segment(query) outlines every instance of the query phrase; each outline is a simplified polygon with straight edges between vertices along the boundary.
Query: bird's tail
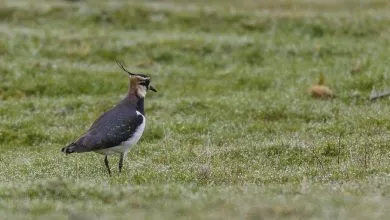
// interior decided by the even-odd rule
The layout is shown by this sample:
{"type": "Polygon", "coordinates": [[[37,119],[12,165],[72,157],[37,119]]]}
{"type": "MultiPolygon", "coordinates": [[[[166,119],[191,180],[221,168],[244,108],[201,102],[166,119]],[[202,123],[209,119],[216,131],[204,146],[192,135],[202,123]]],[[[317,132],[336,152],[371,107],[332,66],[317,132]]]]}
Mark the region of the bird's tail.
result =
{"type": "Polygon", "coordinates": [[[67,154],[73,153],[75,152],[74,149],[76,146],[76,144],[74,143],[72,143],[67,146],[62,148],[61,151],[67,154]]]}

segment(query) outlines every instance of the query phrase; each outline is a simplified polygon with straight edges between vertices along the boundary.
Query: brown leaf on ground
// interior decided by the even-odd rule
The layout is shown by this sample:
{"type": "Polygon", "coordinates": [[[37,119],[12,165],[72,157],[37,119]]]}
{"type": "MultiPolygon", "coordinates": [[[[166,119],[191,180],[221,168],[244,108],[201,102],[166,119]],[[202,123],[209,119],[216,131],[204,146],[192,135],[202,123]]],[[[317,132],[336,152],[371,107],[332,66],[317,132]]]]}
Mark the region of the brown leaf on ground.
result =
{"type": "Polygon", "coordinates": [[[318,83],[312,86],[308,89],[308,91],[312,97],[317,98],[331,98],[335,97],[335,96],[334,92],[327,86],[323,84],[325,84],[325,78],[323,74],[320,74],[319,81],[318,83]]]}
{"type": "Polygon", "coordinates": [[[335,97],[334,93],[329,87],[322,85],[313,85],[313,86],[309,88],[309,93],[310,93],[312,97],[319,98],[331,98],[335,97]]]}

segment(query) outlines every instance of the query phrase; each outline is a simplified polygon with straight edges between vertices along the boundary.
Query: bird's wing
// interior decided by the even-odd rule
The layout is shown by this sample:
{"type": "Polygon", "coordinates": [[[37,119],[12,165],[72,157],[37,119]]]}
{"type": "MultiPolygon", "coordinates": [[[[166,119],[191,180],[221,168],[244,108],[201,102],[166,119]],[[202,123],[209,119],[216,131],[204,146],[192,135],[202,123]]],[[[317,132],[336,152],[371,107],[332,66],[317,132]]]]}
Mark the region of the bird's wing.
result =
{"type": "Polygon", "coordinates": [[[72,151],[75,152],[85,152],[98,150],[112,147],[120,145],[122,142],[127,140],[133,136],[138,127],[143,123],[144,117],[138,114],[134,111],[123,111],[123,109],[114,108],[109,111],[105,113],[95,121],[91,127],[86,134],[81,137],[73,144],[72,151]]]}
{"type": "Polygon", "coordinates": [[[108,148],[120,145],[122,142],[126,141],[132,137],[137,130],[139,126],[143,123],[144,118],[141,114],[136,114],[130,117],[118,118],[111,123],[109,123],[103,131],[106,130],[103,134],[100,131],[101,143],[100,149],[108,148]]]}

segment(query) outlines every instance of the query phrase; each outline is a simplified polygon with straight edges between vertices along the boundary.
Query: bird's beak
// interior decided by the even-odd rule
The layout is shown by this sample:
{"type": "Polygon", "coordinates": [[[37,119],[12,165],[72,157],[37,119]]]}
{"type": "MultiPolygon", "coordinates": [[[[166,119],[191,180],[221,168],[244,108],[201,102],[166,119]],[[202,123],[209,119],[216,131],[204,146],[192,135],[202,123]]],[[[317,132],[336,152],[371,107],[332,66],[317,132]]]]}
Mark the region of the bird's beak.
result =
{"type": "Polygon", "coordinates": [[[150,85],[149,88],[151,90],[155,92],[157,92],[157,91],[154,87],[150,85]]]}

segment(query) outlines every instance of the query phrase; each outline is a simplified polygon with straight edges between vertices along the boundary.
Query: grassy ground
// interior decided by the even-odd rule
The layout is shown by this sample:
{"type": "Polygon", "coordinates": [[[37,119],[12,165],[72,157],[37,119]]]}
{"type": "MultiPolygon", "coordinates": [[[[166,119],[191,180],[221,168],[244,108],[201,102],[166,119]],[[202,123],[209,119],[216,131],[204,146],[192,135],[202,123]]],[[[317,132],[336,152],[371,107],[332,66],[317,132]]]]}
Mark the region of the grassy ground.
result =
{"type": "Polygon", "coordinates": [[[390,51],[390,3],[386,0],[364,1],[328,1],[324,0],[266,1],[247,0],[235,1],[117,1],[84,1],[80,2],[19,0],[0,2],[0,215],[2,219],[137,219],[384,219],[390,217],[390,142],[390,99],[372,102],[367,99],[373,87],[379,90],[390,87],[389,55],[390,51]],[[119,158],[112,157],[113,177],[109,178],[104,167],[102,156],[93,153],[65,156],[59,150],[86,130],[97,116],[120,100],[127,90],[127,79],[114,62],[114,58],[123,59],[131,70],[149,73],[158,93],[149,94],[146,101],[147,127],[142,141],[131,150],[125,163],[125,172],[119,175],[116,165],[119,158]],[[322,72],[337,96],[330,100],[315,100],[306,93],[322,72]]]}

